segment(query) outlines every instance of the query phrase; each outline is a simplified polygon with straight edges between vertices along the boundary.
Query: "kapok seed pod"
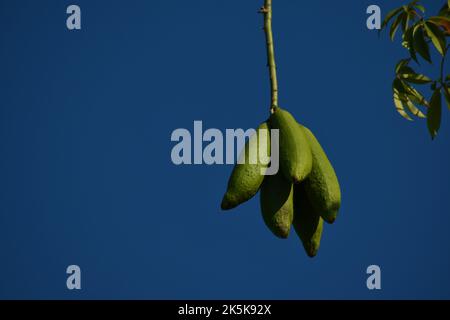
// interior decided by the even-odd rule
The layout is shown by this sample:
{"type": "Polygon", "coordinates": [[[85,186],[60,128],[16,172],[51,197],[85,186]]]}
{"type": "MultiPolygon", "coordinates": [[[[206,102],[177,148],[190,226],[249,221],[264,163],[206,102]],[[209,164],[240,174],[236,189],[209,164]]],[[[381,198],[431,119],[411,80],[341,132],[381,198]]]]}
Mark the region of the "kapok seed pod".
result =
{"type": "Polygon", "coordinates": [[[304,183],[302,183],[294,186],[294,192],[293,196],[294,200],[294,216],[293,223],[294,229],[301,240],[304,248],[309,257],[313,257],[316,256],[319,249],[323,228],[323,220],[318,212],[316,212],[311,203],[304,188],[304,183]]]}
{"type": "Polygon", "coordinates": [[[303,130],[299,127],[297,122],[291,114],[285,110],[278,107],[269,119],[271,129],[279,129],[279,158],[281,171],[282,171],[286,178],[295,183],[298,183],[302,181],[308,176],[311,171],[312,165],[312,157],[310,148],[303,130]]]}
{"type": "Polygon", "coordinates": [[[322,147],[312,132],[306,127],[299,125],[299,126],[305,133],[311,148],[313,163],[311,172],[308,177],[304,182],[304,187],[314,209],[319,212],[324,220],[329,223],[333,223],[336,219],[341,202],[341,193],[339,183],[335,171],[322,147]]]}
{"type": "Polygon", "coordinates": [[[240,156],[242,164],[238,162],[234,167],[228,182],[227,190],[222,200],[221,207],[224,210],[228,210],[236,207],[252,198],[258,191],[264,179],[264,170],[268,168],[268,164],[264,164],[265,161],[261,161],[261,155],[264,156],[270,157],[270,133],[268,125],[265,121],[258,128],[255,133],[246,144],[243,151],[240,156]],[[262,139],[261,134],[262,130],[266,132],[265,139],[262,139]],[[245,159],[243,162],[244,156],[245,154],[245,159]]]}
{"type": "Polygon", "coordinates": [[[293,186],[292,182],[288,181],[280,171],[276,175],[266,176],[262,185],[260,193],[260,205],[263,218],[266,225],[272,232],[276,236],[280,238],[288,238],[293,218],[293,186]]]}

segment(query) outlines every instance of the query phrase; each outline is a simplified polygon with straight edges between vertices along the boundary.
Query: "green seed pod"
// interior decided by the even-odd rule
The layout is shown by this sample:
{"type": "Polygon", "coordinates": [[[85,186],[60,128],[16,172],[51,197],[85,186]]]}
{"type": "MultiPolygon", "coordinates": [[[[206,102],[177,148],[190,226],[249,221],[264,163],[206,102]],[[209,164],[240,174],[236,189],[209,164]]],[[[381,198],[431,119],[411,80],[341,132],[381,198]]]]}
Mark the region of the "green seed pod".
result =
{"type": "Polygon", "coordinates": [[[302,243],[305,250],[309,257],[315,257],[319,249],[323,228],[323,220],[318,212],[315,211],[310,201],[304,188],[304,184],[303,183],[294,186],[294,213],[293,226],[302,243]]]}
{"type": "Polygon", "coordinates": [[[279,129],[279,135],[280,139],[279,144],[279,158],[281,170],[287,179],[295,183],[298,183],[304,180],[310,173],[312,166],[312,157],[310,148],[305,135],[292,115],[283,109],[277,108],[270,118],[270,123],[271,129],[279,129]]]}
{"type": "Polygon", "coordinates": [[[329,223],[333,223],[336,219],[341,202],[341,193],[339,183],[335,172],[326,154],[318,141],[310,130],[303,126],[299,125],[299,127],[303,129],[308,139],[311,149],[313,160],[313,164],[311,172],[307,179],[304,182],[304,188],[316,212],[319,212],[324,220],[329,223]]]}
{"type": "Polygon", "coordinates": [[[228,210],[236,207],[252,198],[258,191],[264,179],[264,171],[269,166],[261,161],[261,155],[269,157],[270,155],[270,133],[268,125],[265,121],[258,128],[253,136],[249,140],[244,147],[245,152],[240,154],[240,159],[242,163],[237,163],[234,167],[228,182],[227,190],[222,200],[221,207],[224,210],[228,210]],[[266,144],[263,140],[259,143],[260,138],[260,130],[266,131],[266,144]],[[261,149],[257,146],[261,143],[261,149]],[[245,161],[242,161],[245,155],[245,161]]]}
{"type": "Polygon", "coordinates": [[[284,175],[280,171],[276,175],[266,176],[262,185],[260,195],[260,202],[262,215],[265,223],[275,236],[282,238],[288,238],[293,218],[293,184],[289,181],[285,179],[284,175]]]}

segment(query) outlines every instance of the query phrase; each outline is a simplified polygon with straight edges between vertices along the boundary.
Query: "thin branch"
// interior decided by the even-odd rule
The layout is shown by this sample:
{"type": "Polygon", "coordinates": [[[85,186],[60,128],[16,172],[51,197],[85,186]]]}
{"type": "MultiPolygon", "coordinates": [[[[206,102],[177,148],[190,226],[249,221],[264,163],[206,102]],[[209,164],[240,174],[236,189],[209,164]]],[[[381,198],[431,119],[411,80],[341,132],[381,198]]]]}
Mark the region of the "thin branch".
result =
{"type": "Polygon", "coordinates": [[[266,41],[268,64],[270,74],[271,92],[271,103],[270,110],[272,114],[278,106],[278,89],[277,74],[275,57],[274,46],[273,34],[272,29],[272,0],[265,0],[264,6],[260,9],[260,13],[264,14],[264,29],[266,37],[266,41]]]}

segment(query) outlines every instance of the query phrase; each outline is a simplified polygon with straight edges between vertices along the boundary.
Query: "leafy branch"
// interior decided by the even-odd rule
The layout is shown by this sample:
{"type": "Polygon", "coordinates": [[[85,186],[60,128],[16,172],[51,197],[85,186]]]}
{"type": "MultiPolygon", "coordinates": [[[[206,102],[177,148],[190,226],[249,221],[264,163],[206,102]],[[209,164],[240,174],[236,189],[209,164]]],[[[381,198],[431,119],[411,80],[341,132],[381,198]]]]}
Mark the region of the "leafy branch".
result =
{"type": "Polygon", "coordinates": [[[396,35],[401,29],[402,35],[402,45],[408,52],[408,57],[399,61],[395,68],[395,78],[392,85],[394,104],[398,112],[406,119],[412,121],[413,117],[426,118],[428,129],[432,138],[435,138],[440,128],[442,108],[442,94],[450,110],[450,75],[444,76],[445,61],[450,47],[447,43],[447,39],[450,35],[450,0],[446,2],[437,15],[425,18],[426,9],[417,0],[393,10],[387,14],[381,26],[380,32],[390,25],[389,34],[391,41],[394,41],[396,35]],[[434,80],[429,77],[414,70],[411,64],[415,62],[420,67],[420,59],[424,60],[432,64],[430,47],[434,47],[441,57],[439,78],[434,80]],[[429,84],[432,92],[431,97],[428,101],[416,86],[429,84]]]}

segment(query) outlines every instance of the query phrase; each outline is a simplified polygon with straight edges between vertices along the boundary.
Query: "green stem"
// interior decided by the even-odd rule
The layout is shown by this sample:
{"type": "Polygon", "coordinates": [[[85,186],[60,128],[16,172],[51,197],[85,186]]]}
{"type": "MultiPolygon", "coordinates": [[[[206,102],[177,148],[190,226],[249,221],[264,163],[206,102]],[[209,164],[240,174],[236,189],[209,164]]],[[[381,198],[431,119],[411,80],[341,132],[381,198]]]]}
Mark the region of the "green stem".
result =
{"type": "Polygon", "coordinates": [[[275,58],[274,44],[272,28],[272,0],[265,0],[264,5],[265,6],[261,8],[260,12],[264,14],[264,29],[266,37],[266,41],[268,64],[270,74],[271,92],[271,103],[270,110],[272,114],[278,106],[278,89],[277,74],[275,58]]]}

